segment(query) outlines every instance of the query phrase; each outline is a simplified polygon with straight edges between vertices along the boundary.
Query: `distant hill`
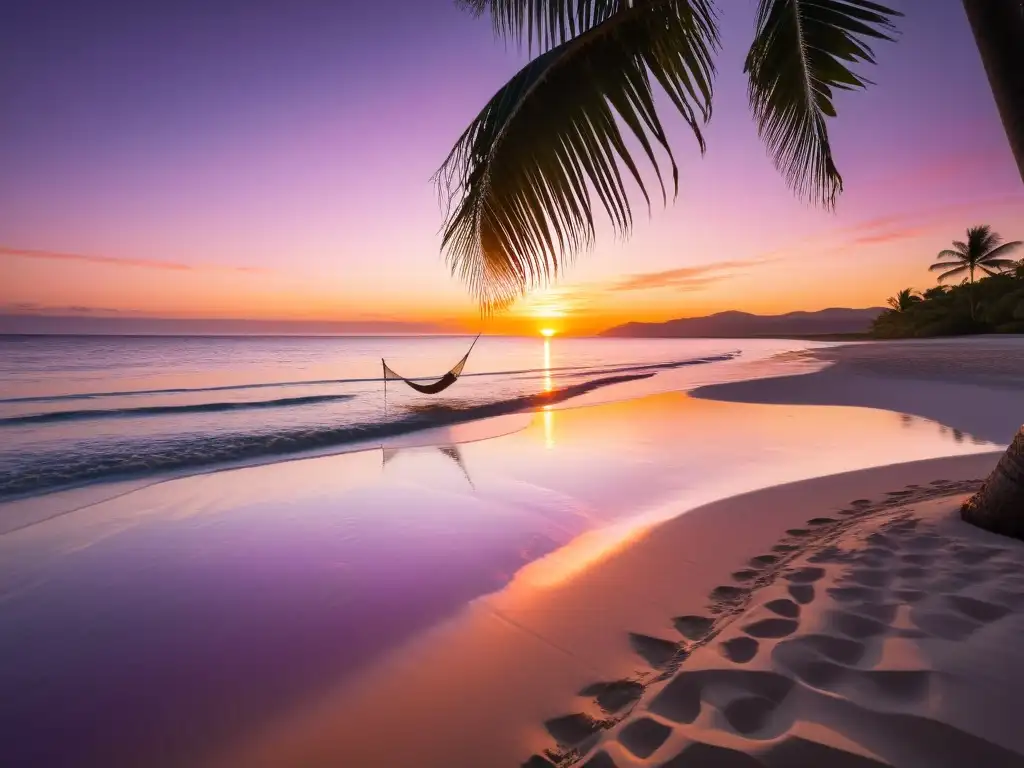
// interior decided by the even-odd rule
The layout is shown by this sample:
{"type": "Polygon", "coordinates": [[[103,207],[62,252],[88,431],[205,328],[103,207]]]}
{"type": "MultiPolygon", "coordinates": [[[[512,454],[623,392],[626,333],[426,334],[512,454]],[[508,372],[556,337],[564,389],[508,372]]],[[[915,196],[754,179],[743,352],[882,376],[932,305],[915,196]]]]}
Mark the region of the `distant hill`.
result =
{"type": "Polygon", "coordinates": [[[610,328],[599,335],[611,337],[680,337],[703,338],[792,337],[860,335],[869,332],[873,320],[883,312],[883,308],[850,309],[846,308],[831,308],[813,312],[798,311],[780,315],[758,315],[736,311],[727,311],[703,317],[682,318],[659,323],[644,323],[634,322],[610,328]]]}

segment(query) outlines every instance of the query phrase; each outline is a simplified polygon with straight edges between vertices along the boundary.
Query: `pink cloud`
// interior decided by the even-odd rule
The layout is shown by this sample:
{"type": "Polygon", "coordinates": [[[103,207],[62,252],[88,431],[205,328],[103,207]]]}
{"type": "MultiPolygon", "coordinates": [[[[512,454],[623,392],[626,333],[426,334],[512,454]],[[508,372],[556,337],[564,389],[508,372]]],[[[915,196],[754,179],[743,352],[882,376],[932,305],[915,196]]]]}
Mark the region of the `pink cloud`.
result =
{"type": "Polygon", "coordinates": [[[83,254],[30,249],[22,249],[0,246],[0,257],[77,262],[171,271],[192,271],[213,269],[244,273],[262,273],[267,271],[259,268],[228,266],[196,265],[174,262],[115,257],[91,254],[83,254]]]}
{"type": "Polygon", "coordinates": [[[769,258],[743,260],[730,260],[707,264],[649,273],[641,273],[627,276],[612,285],[610,290],[621,291],[638,291],[668,288],[682,291],[697,290],[713,283],[728,279],[733,276],[733,271],[762,265],[777,259],[769,258]]]}

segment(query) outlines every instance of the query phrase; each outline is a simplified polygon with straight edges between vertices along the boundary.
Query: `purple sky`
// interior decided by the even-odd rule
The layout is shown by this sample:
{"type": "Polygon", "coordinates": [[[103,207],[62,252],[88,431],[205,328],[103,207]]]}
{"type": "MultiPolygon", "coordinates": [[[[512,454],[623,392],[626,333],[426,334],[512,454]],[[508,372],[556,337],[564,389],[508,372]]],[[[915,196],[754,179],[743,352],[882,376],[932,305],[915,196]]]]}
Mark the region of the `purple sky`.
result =
{"type": "MultiPolygon", "coordinates": [[[[0,69],[0,270],[0,313],[96,315],[458,321],[475,313],[463,287],[449,277],[438,252],[441,217],[430,178],[463,128],[524,57],[493,38],[488,20],[473,20],[447,0],[393,3],[232,0],[162,3],[53,0],[7,7],[0,37],[6,65],[0,69]]],[[[502,322],[555,319],[568,330],[598,327],[622,318],[684,316],[730,308],[764,311],[879,304],[901,287],[931,285],[926,267],[936,252],[974,223],[989,223],[1009,238],[1024,238],[1024,195],[959,1],[892,2],[905,11],[900,42],[876,47],[880,65],[866,74],[879,84],[868,92],[842,97],[832,128],[838,162],[848,187],[833,215],[795,201],[766,157],[747,111],[741,60],[751,37],[755,2],[721,1],[723,44],[708,154],[702,159],[676,118],[666,113],[682,171],[680,198],[671,208],[638,218],[635,236],[626,244],[604,236],[558,288],[524,303],[502,322]]]]}

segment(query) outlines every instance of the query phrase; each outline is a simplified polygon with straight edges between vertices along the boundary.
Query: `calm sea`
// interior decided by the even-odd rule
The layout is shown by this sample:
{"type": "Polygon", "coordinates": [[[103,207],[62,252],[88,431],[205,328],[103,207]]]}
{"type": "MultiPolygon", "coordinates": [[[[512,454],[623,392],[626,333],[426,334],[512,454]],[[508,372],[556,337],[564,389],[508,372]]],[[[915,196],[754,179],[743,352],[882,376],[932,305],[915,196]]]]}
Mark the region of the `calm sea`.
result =
{"type": "Polygon", "coordinates": [[[438,396],[421,395],[398,381],[389,381],[385,398],[381,358],[403,375],[426,380],[439,377],[466,353],[471,337],[122,337],[0,336],[0,500],[97,482],[203,471],[231,464],[266,462],[310,452],[339,451],[415,431],[540,407],[566,406],[772,373],[775,354],[808,347],[806,343],[769,340],[716,340],[481,337],[458,383],[438,396]]]}

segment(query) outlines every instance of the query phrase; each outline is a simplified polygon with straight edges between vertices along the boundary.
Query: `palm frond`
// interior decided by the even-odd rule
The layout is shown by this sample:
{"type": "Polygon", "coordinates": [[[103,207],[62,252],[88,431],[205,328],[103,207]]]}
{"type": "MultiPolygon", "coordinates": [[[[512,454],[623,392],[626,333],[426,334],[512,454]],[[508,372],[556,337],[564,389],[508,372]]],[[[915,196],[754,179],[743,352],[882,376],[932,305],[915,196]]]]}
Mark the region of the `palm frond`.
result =
{"type": "Polygon", "coordinates": [[[959,267],[966,268],[965,263],[961,260],[957,260],[959,261],[944,262],[932,264],[928,267],[929,271],[935,271],[952,267],[959,267]]]}
{"type": "MultiPolygon", "coordinates": [[[[981,261],[985,263],[990,264],[1000,260],[1005,256],[1014,251],[1022,245],[1024,245],[1024,241],[1011,241],[997,246],[986,252],[981,261]]],[[[1009,263],[1013,263],[1012,260],[1005,260],[1009,263]]]]}
{"type": "Polygon", "coordinates": [[[833,101],[833,90],[863,90],[870,82],[850,69],[857,62],[875,63],[868,39],[892,40],[895,29],[891,20],[901,13],[867,0],[759,0],[755,39],[746,57],[745,70],[748,74],[748,96],[760,135],[780,172],[797,195],[833,208],[843,180],[835,164],[825,119],[837,115],[833,101]]]}
{"type": "Polygon", "coordinates": [[[489,14],[496,36],[513,40],[518,44],[526,43],[531,49],[535,45],[542,51],[548,50],[575,37],[608,19],[615,13],[626,9],[633,5],[629,0],[457,0],[457,4],[476,15],[489,14]]]}
{"type": "Polygon", "coordinates": [[[966,256],[969,252],[969,248],[967,244],[962,241],[958,241],[954,240],[952,244],[955,250],[952,252],[955,252],[962,256],[966,256]]]}
{"type": "Polygon", "coordinates": [[[666,199],[662,170],[653,145],[659,145],[667,153],[674,193],[678,188],[678,171],[654,103],[652,77],[661,86],[691,128],[702,150],[704,145],[699,125],[710,116],[712,55],[718,44],[715,16],[709,0],[651,0],[616,13],[602,23],[537,57],[499,90],[462,135],[435,177],[447,214],[441,243],[451,270],[466,282],[485,310],[505,306],[527,290],[545,284],[582,249],[590,246],[594,233],[594,193],[617,231],[624,236],[632,227],[632,209],[620,166],[624,167],[650,206],[649,192],[619,128],[624,125],[652,164],[666,199]]]}
{"type": "Polygon", "coordinates": [[[940,282],[944,281],[946,278],[953,277],[957,275],[962,274],[968,271],[968,267],[964,266],[960,266],[956,268],[944,273],[939,275],[937,279],[940,282]]]}

